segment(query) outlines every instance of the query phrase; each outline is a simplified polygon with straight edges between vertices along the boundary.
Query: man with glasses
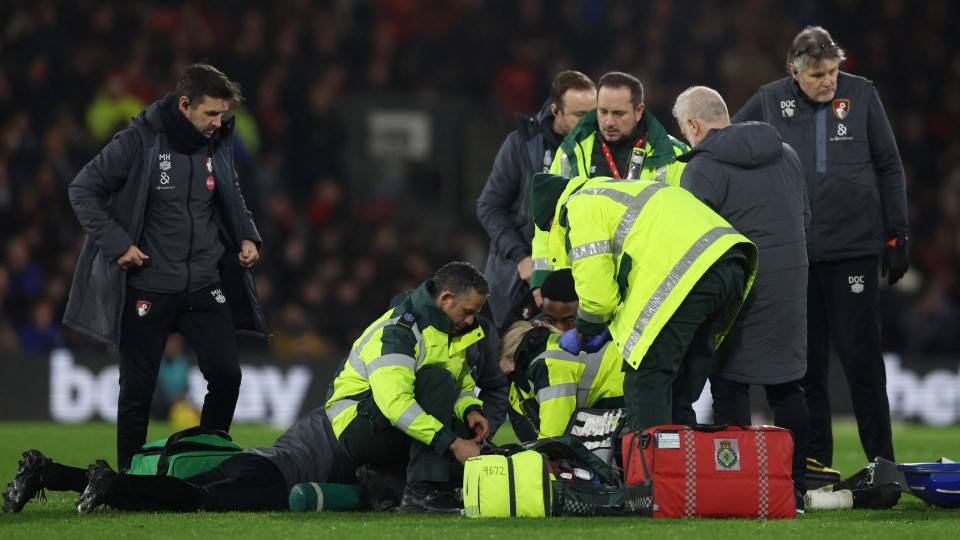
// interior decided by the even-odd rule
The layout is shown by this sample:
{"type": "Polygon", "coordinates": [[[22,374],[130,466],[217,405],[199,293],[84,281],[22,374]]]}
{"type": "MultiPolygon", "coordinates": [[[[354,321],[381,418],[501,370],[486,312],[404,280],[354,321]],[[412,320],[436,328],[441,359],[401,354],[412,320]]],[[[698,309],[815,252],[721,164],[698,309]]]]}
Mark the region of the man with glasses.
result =
{"type": "Polygon", "coordinates": [[[905,176],[894,136],[875,87],[870,81],[838,70],[846,55],[823,27],[808,27],[796,35],[787,58],[788,77],[762,87],[732,119],[734,123],[755,120],[773,124],[784,141],[798,151],[803,169],[812,217],[805,233],[809,260],[807,370],[803,383],[810,414],[808,472],[830,470],[833,448],[828,382],[831,339],[848,381],[862,445],[868,460],[880,457],[894,462],[885,369],[880,346],[879,286],[877,264],[880,257],[883,277],[889,273],[889,286],[897,282],[908,268],[905,176]]]}

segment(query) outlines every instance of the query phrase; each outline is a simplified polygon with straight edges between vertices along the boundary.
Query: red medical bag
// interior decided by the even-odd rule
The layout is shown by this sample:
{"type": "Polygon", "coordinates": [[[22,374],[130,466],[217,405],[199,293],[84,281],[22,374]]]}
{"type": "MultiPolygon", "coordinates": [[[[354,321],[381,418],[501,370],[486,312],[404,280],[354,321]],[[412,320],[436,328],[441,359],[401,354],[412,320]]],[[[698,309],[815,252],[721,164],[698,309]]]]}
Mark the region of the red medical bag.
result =
{"type": "Polygon", "coordinates": [[[791,472],[794,438],[789,430],[772,426],[695,426],[665,425],[630,434],[623,438],[624,477],[628,486],[643,483],[651,483],[653,516],[677,518],[692,517],[773,519],[795,517],[795,500],[791,472]]]}

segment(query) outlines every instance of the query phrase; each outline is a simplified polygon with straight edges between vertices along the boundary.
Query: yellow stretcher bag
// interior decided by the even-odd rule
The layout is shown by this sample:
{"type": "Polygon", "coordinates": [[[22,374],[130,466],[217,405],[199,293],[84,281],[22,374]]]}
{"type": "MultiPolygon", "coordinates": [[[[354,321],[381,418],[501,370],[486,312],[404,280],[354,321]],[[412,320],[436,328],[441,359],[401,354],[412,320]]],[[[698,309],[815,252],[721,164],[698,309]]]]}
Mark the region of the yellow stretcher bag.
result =
{"type": "Polygon", "coordinates": [[[468,459],[464,467],[463,497],[465,513],[468,517],[545,517],[551,515],[552,503],[551,481],[547,456],[531,449],[509,455],[483,455],[468,459]]]}

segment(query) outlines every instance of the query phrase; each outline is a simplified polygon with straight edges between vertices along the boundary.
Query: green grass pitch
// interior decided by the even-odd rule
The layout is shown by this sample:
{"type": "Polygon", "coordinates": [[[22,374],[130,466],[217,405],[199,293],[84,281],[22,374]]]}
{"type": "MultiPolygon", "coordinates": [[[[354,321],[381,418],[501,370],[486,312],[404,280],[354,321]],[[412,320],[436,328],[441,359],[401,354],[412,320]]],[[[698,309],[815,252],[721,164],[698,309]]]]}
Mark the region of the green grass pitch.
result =
{"type": "MultiPolygon", "coordinates": [[[[374,540],[400,538],[451,539],[598,539],[644,538],[660,540],[676,538],[734,539],[759,537],[819,539],[956,538],[960,535],[960,510],[932,507],[905,493],[897,507],[886,511],[844,510],[809,512],[793,520],[658,520],[634,518],[469,519],[465,517],[321,512],[305,513],[239,513],[219,514],[203,512],[186,514],[101,511],[89,516],[74,516],[75,493],[49,492],[46,505],[32,500],[20,514],[0,513],[0,539],[76,539],[126,538],[203,539],[360,538],[374,540]]],[[[13,478],[21,452],[34,447],[60,463],[84,467],[99,457],[115,462],[115,426],[104,422],[77,425],[0,422],[0,487],[13,478]]],[[[944,456],[960,461],[960,427],[938,428],[900,424],[894,427],[895,448],[899,462],[928,462],[944,456]]],[[[852,421],[836,422],[836,453],[834,466],[847,477],[866,465],[852,421]]],[[[259,425],[236,425],[231,433],[237,442],[247,447],[269,445],[283,430],[259,425]]],[[[152,422],[148,440],[161,439],[176,431],[166,423],[152,422]]]]}

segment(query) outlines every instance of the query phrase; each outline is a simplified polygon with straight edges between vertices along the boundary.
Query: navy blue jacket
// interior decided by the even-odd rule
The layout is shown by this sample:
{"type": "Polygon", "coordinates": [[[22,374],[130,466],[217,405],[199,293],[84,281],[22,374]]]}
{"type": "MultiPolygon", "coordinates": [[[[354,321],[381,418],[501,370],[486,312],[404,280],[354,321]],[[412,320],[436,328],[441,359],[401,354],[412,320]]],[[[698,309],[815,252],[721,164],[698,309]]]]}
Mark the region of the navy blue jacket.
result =
{"type": "Polygon", "coordinates": [[[496,327],[502,327],[510,311],[519,305],[530,291],[529,286],[518,277],[517,264],[531,253],[531,244],[534,233],[530,202],[530,183],[534,173],[548,170],[557,149],[544,144],[544,126],[551,126],[553,121],[549,99],[534,118],[516,114],[518,128],[507,136],[496,157],[492,170],[477,202],[477,217],[491,239],[488,257],[484,273],[491,285],[491,293],[487,299],[496,327]]]}
{"type": "Polygon", "coordinates": [[[907,235],[906,189],[904,171],[893,133],[873,82],[840,71],[835,98],[827,103],[816,103],[808,99],[793,79],[788,77],[763,86],[732,119],[734,123],[750,120],[763,121],[772,125],[786,142],[798,153],[804,173],[812,218],[806,234],[808,255],[811,262],[839,260],[880,254],[888,240],[907,235]]]}
{"type": "MultiPolygon", "coordinates": [[[[162,126],[159,100],[134,118],[130,127],[120,132],[78,174],[68,188],[70,202],[87,235],[77,264],[63,322],[67,325],[108,345],[119,345],[121,315],[126,286],[126,274],[115,262],[133,245],[139,245],[151,193],[149,188],[152,168],[146,165],[157,163],[162,126]]],[[[261,245],[261,239],[240,191],[232,156],[233,118],[218,128],[220,143],[214,148],[211,158],[218,196],[214,201],[214,211],[225,252],[219,263],[220,279],[231,308],[235,329],[242,334],[266,337],[264,321],[252,270],[240,266],[238,257],[244,238],[261,245]]]]}

